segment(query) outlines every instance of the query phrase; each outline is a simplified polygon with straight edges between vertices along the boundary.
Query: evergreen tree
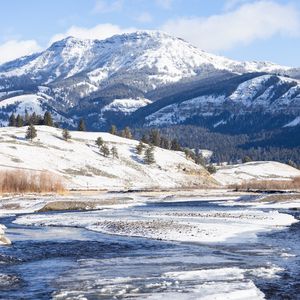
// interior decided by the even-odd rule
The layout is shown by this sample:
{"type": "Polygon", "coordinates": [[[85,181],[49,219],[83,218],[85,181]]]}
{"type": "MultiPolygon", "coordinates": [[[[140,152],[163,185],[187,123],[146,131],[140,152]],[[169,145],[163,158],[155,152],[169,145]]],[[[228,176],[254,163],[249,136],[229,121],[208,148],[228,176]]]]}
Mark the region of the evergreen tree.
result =
{"type": "Polygon", "coordinates": [[[85,124],[84,119],[80,119],[78,126],[78,131],[86,131],[86,127],[85,124]]]}
{"type": "Polygon", "coordinates": [[[37,125],[38,123],[38,117],[35,112],[33,112],[29,119],[29,124],[37,125]]]}
{"type": "Polygon", "coordinates": [[[137,146],[136,145],[136,150],[138,155],[141,155],[145,147],[144,143],[143,143],[141,140],[137,146]]]}
{"type": "Polygon", "coordinates": [[[154,150],[154,146],[149,146],[145,151],[144,158],[144,162],[149,165],[155,163],[154,150]]]}
{"type": "Polygon", "coordinates": [[[17,123],[16,118],[14,114],[15,113],[12,113],[9,118],[9,125],[7,126],[16,127],[17,123]]]}
{"type": "Polygon", "coordinates": [[[170,149],[171,147],[171,143],[167,138],[163,137],[161,137],[160,140],[160,147],[164,148],[165,149],[170,149]]]}
{"type": "Polygon", "coordinates": [[[177,151],[181,151],[181,148],[177,140],[178,139],[173,139],[171,142],[171,150],[177,151]]]}
{"type": "Polygon", "coordinates": [[[207,171],[211,174],[217,173],[216,172],[217,170],[215,166],[214,165],[210,165],[207,167],[207,171]]]}
{"type": "Polygon", "coordinates": [[[193,151],[188,148],[185,148],[184,151],[186,158],[188,159],[192,158],[193,160],[195,157],[195,155],[193,151]]]}
{"type": "Polygon", "coordinates": [[[68,129],[63,129],[62,134],[63,139],[66,141],[69,141],[67,140],[71,139],[71,135],[68,129]]]}
{"type": "Polygon", "coordinates": [[[115,160],[116,157],[118,160],[119,157],[117,148],[114,146],[112,147],[110,153],[111,151],[112,156],[115,160]]]}
{"type": "Polygon", "coordinates": [[[141,139],[141,141],[145,144],[149,144],[149,141],[146,135],[144,134],[141,139]]]}
{"type": "Polygon", "coordinates": [[[104,140],[100,137],[99,136],[95,142],[95,144],[99,147],[100,147],[104,144],[104,140]]]}
{"type": "Polygon", "coordinates": [[[198,152],[199,153],[195,154],[193,158],[196,164],[204,166],[206,165],[206,163],[205,159],[202,154],[198,152]]]}
{"type": "Polygon", "coordinates": [[[25,137],[25,138],[30,140],[32,141],[36,136],[37,138],[37,133],[35,128],[33,124],[30,124],[27,129],[27,131],[25,137]]]}
{"type": "Polygon", "coordinates": [[[110,155],[110,151],[107,145],[105,144],[104,144],[100,147],[100,151],[103,156],[108,157],[110,155]]]}
{"type": "Polygon", "coordinates": [[[249,156],[245,156],[242,160],[243,163],[247,163],[252,161],[251,157],[249,156]]]}
{"type": "Polygon", "coordinates": [[[294,168],[298,168],[297,164],[293,161],[292,160],[288,160],[287,164],[292,167],[294,168]]]}
{"type": "Polygon", "coordinates": [[[25,116],[24,125],[29,125],[30,121],[30,117],[28,113],[27,109],[25,109],[25,116]]]}
{"type": "Polygon", "coordinates": [[[132,139],[132,134],[130,129],[127,125],[127,127],[125,127],[124,132],[124,137],[128,139],[132,139]]]}
{"type": "Polygon", "coordinates": [[[114,135],[117,135],[117,127],[114,125],[112,125],[110,131],[109,132],[114,135]]]}
{"type": "Polygon", "coordinates": [[[54,125],[51,113],[48,111],[46,111],[43,118],[43,125],[49,126],[53,127],[54,125]]]}
{"type": "Polygon", "coordinates": [[[23,123],[23,119],[18,113],[16,120],[16,126],[18,127],[22,127],[24,122],[23,123]]]}
{"type": "Polygon", "coordinates": [[[155,146],[158,146],[159,148],[160,144],[160,137],[161,139],[159,131],[155,129],[154,129],[150,131],[149,138],[149,142],[155,146]]]}

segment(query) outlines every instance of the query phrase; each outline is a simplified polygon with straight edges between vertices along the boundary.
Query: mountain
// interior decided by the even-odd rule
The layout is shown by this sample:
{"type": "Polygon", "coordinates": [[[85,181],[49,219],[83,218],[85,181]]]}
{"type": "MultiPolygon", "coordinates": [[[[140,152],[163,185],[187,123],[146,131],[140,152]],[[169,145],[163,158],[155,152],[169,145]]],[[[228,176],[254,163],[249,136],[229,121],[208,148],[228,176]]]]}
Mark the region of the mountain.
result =
{"type": "Polygon", "coordinates": [[[267,62],[239,62],[202,51],[182,40],[157,31],[140,31],[133,33],[114,36],[105,40],[82,40],[70,37],[54,43],[44,51],[0,65],[0,121],[5,125],[11,112],[22,113],[25,109],[42,113],[47,110],[52,112],[56,120],[65,126],[74,127],[80,118],[84,117],[89,128],[93,130],[106,129],[114,122],[120,127],[127,125],[148,127],[153,126],[167,126],[179,124],[188,124],[206,127],[212,130],[227,133],[246,133],[250,131],[269,130],[300,126],[299,116],[300,110],[300,69],[282,66],[267,62]]]}

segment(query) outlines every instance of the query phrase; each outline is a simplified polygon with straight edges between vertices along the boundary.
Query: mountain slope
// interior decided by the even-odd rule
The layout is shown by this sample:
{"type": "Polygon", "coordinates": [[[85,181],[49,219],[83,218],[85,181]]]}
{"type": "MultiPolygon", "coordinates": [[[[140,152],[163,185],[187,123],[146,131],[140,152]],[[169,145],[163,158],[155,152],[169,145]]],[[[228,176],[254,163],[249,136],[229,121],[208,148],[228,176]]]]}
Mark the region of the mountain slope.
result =
{"type": "Polygon", "coordinates": [[[214,84],[210,84],[191,89],[182,93],[181,92],[165,98],[135,112],[131,117],[131,123],[140,122],[141,125],[152,126],[168,126],[178,124],[203,125],[212,129],[221,128],[228,131],[235,127],[236,128],[238,123],[248,121],[242,128],[239,124],[240,132],[247,132],[246,126],[251,127],[249,130],[257,130],[258,127],[253,127],[256,123],[261,129],[272,128],[278,128],[298,125],[297,118],[300,113],[300,81],[280,76],[261,73],[251,73],[253,74],[240,75],[214,84]],[[248,126],[250,121],[253,126],[248,126]]]}
{"type": "Polygon", "coordinates": [[[91,188],[115,190],[161,188],[176,188],[204,186],[214,186],[216,183],[204,168],[186,159],[183,152],[176,152],[155,147],[154,155],[157,162],[151,166],[144,164],[142,155],[137,155],[135,149],[138,142],[134,140],[126,139],[106,133],[92,132],[71,132],[72,137],[69,142],[62,139],[62,133],[60,129],[44,126],[37,126],[37,140],[30,142],[24,139],[26,127],[20,128],[0,128],[1,143],[0,156],[0,167],[5,169],[46,170],[62,176],[66,181],[67,187],[81,189],[91,188]],[[109,147],[116,146],[120,158],[105,157],[101,155],[95,141],[98,137],[102,137],[109,147]]]}

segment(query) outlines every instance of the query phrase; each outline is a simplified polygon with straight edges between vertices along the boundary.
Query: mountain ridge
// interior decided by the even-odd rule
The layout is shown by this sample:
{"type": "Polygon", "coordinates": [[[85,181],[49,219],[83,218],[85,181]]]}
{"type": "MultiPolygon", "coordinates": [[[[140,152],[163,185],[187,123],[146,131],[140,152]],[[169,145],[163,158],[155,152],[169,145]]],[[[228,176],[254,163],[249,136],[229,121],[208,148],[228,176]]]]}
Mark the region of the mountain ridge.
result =
{"type": "Polygon", "coordinates": [[[0,65],[0,120],[3,125],[7,124],[9,114],[13,112],[22,114],[25,108],[30,112],[36,110],[40,112],[51,111],[57,121],[65,126],[74,126],[80,117],[87,119],[89,128],[95,130],[108,128],[113,122],[121,126],[139,124],[147,126],[164,126],[173,124],[192,123],[196,124],[200,123],[212,129],[226,128],[226,123],[233,115],[237,118],[248,113],[254,117],[256,113],[272,113],[271,119],[282,114],[285,123],[281,122],[279,126],[293,125],[299,111],[300,82],[297,78],[300,73],[300,69],[278,65],[268,62],[240,62],[205,52],[183,40],[158,31],[139,31],[132,33],[117,35],[104,40],[85,40],[69,37],[54,43],[44,51],[0,65]],[[177,106],[178,113],[172,115],[173,122],[167,124],[162,120],[167,118],[170,104],[177,106]],[[141,112],[151,111],[151,114],[144,116],[146,122],[138,118],[141,112]],[[188,103],[187,107],[182,107],[184,102],[188,103]],[[28,100],[32,96],[32,103],[28,100]],[[229,116],[224,119],[224,114],[229,116]],[[202,96],[206,96],[205,102],[202,96]],[[272,112],[268,106],[272,107],[272,112]]]}

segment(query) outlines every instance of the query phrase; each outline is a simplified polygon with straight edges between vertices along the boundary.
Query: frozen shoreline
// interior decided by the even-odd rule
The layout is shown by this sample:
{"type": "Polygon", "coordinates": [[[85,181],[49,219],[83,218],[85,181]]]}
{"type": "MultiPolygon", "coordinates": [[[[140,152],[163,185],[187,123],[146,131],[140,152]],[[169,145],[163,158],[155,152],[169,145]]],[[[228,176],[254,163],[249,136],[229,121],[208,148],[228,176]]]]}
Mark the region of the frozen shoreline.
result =
{"type": "Polygon", "coordinates": [[[1,224],[0,225],[0,246],[3,245],[10,245],[11,243],[11,241],[5,236],[5,232],[6,226],[5,226],[1,224]]]}
{"type": "MultiPolygon", "coordinates": [[[[235,207],[239,201],[235,201],[231,196],[220,202],[226,206],[216,211],[202,209],[198,211],[184,210],[178,210],[170,211],[164,210],[158,211],[145,208],[141,210],[125,210],[130,205],[114,206],[100,211],[78,212],[66,212],[58,214],[35,214],[22,216],[16,219],[15,223],[25,225],[54,226],[72,226],[81,227],[91,230],[108,234],[155,239],[169,241],[207,243],[230,242],[236,242],[249,241],[255,238],[257,233],[283,229],[292,224],[298,222],[292,215],[284,213],[280,213],[276,210],[272,209],[268,212],[264,212],[259,209],[254,208],[242,210],[236,210],[235,207]]],[[[202,201],[220,201],[217,197],[208,200],[206,196],[202,201]]],[[[166,201],[162,200],[157,203],[170,203],[171,199],[166,201]]],[[[146,203],[140,199],[139,205],[146,203]]],[[[202,200],[199,196],[194,202],[202,200]]],[[[180,202],[190,201],[185,199],[180,202]]]]}

